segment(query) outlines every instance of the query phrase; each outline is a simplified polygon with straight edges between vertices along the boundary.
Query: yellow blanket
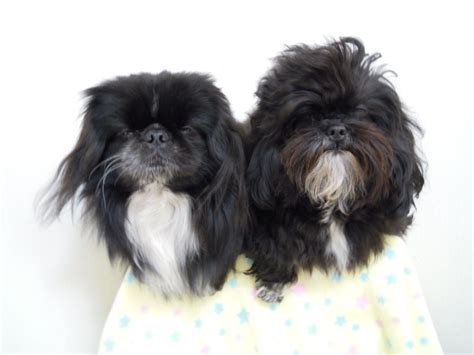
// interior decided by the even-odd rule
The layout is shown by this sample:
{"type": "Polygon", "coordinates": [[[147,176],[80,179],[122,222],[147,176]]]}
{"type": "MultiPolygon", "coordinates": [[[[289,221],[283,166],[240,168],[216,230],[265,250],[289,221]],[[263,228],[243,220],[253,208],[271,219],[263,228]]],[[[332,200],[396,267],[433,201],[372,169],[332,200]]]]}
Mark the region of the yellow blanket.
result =
{"type": "Polygon", "coordinates": [[[290,288],[281,304],[268,304],[255,297],[254,278],[243,274],[251,261],[242,257],[237,262],[237,272],[230,274],[222,291],[203,299],[165,300],[153,294],[135,279],[129,270],[125,276],[105,325],[100,344],[99,352],[125,352],[135,354],[149,353],[182,355],[189,354],[216,354],[220,355],[241,354],[301,355],[306,354],[353,354],[418,353],[437,354],[442,352],[414,269],[403,239],[388,236],[386,251],[372,262],[369,268],[361,270],[353,274],[325,274],[318,271],[300,274],[299,281],[290,288]]]}

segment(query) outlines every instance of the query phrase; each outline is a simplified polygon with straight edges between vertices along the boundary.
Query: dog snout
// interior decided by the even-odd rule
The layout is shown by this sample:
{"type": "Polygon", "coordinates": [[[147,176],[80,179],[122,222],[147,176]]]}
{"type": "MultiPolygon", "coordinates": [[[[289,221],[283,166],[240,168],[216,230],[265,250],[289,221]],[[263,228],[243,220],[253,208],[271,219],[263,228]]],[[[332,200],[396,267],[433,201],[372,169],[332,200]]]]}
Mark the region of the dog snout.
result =
{"type": "Polygon", "coordinates": [[[142,140],[147,143],[149,143],[155,145],[163,145],[167,143],[170,139],[170,135],[165,130],[160,127],[152,126],[144,131],[141,136],[142,140]]]}
{"type": "Polygon", "coordinates": [[[327,133],[328,137],[333,141],[335,142],[339,142],[343,140],[347,137],[348,133],[347,128],[343,125],[333,125],[328,128],[327,133]]]}

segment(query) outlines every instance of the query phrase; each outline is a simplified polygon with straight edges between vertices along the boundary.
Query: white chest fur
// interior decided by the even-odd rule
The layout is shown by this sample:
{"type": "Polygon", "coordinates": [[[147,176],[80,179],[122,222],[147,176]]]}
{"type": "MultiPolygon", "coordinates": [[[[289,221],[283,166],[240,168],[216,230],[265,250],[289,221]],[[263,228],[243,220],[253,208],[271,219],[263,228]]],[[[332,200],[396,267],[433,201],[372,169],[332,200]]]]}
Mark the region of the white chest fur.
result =
{"type": "Polygon", "coordinates": [[[331,219],[329,223],[328,231],[329,239],[326,245],[326,249],[325,250],[326,256],[333,257],[336,263],[336,267],[340,273],[341,272],[344,271],[348,265],[349,257],[349,246],[346,237],[344,233],[343,227],[340,223],[333,219],[331,219]]]}
{"type": "Polygon", "coordinates": [[[344,271],[349,264],[350,250],[344,231],[344,226],[332,216],[336,207],[336,202],[331,205],[328,205],[323,214],[321,221],[327,228],[328,238],[325,250],[326,257],[334,259],[336,268],[340,272],[344,271]]]}
{"type": "Polygon", "coordinates": [[[192,227],[191,201],[187,195],[174,193],[166,187],[155,183],[148,185],[141,190],[134,193],[129,199],[128,214],[128,219],[125,226],[127,235],[130,241],[136,249],[135,253],[148,265],[142,268],[144,281],[158,291],[169,296],[188,293],[189,289],[184,273],[186,260],[198,253],[198,240],[192,227]]]}

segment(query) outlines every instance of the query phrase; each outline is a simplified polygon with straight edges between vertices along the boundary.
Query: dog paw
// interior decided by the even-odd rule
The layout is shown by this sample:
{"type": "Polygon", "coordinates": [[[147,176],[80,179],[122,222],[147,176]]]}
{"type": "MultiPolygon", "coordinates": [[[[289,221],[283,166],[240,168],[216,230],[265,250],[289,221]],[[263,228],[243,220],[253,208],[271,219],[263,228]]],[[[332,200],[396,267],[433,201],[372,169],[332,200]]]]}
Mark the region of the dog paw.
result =
{"type": "Polygon", "coordinates": [[[283,299],[284,295],[283,294],[285,284],[281,283],[266,283],[259,281],[256,286],[257,289],[256,294],[259,298],[267,302],[272,303],[280,303],[283,299]]]}

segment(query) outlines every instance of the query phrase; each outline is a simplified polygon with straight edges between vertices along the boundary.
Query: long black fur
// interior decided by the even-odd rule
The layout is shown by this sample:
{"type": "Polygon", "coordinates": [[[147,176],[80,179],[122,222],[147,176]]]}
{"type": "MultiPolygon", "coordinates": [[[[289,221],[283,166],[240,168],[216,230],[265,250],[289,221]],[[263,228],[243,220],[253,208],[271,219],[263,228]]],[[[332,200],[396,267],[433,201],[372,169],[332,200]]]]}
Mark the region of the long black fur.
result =
{"type": "Polygon", "coordinates": [[[336,210],[333,215],[342,223],[350,249],[350,269],[367,264],[370,255],[380,253],[384,247],[384,234],[403,235],[412,221],[410,210],[424,183],[421,161],[416,152],[413,132],[420,130],[416,123],[404,112],[399,97],[386,77],[386,72],[373,66],[380,54],[367,55],[362,42],[353,38],[345,38],[322,46],[297,45],[288,49],[275,59],[275,65],[260,82],[257,93],[258,103],[250,118],[250,134],[245,145],[249,159],[247,181],[253,217],[253,230],[245,241],[245,252],[256,261],[250,271],[258,280],[267,284],[295,282],[299,268],[311,271],[315,266],[327,271],[335,266],[334,260],[324,255],[328,240],[328,230],[322,226],[322,205],[311,201],[298,185],[298,180],[303,180],[309,166],[314,166],[322,150],[316,151],[312,157],[297,153],[310,151],[313,139],[322,139],[328,124],[341,123],[353,133],[351,139],[344,148],[353,153],[362,167],[366,181],[366,191],[353,202],[347,215],[336,210]]]}
{"type": "Polygon", "coordinates": [[[106,174],[106,160],[119,152],[127,142],[127,136],[139,134],[152,124],[160,123],[179,144],[180,153],[173,163],[176,167],[173,178],[165,184],[171,191],[190,195],[192,202],[192,220],[199,239],[199,256],[188,261],[184,273],[191,289],[197,292],[203,281],[196,285],[197,275],[203,276],[215,290],[220,289],[242,246],[242,240],[246,229],[248,212],[245,179],[245,161],[242,142],[238,127],[232,116],[228,101],[209,76],[192,73],[170,73],[165,71],[157,75],[142,74],[116,78],[84,91],[87,101],[80,136],[74,150],[61,162],[53,186],[53,193],[47,204],[53,215],[58,215],[66,204],[77,196],[85,202],[84,212],[94,219],[99,229],[100,238],[105,241],[111,260],[119,258],[129,262],[138,278],[147,266],[128,239],[124,224],[126,220],[129,197],[140,188],[138,181],[126,175],[119,169],[106,174]],[[188,133],[183,133],[183,127],[189,127],[188,133]]]}

